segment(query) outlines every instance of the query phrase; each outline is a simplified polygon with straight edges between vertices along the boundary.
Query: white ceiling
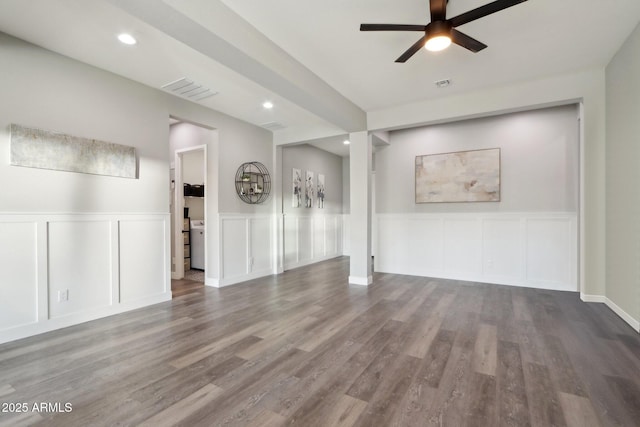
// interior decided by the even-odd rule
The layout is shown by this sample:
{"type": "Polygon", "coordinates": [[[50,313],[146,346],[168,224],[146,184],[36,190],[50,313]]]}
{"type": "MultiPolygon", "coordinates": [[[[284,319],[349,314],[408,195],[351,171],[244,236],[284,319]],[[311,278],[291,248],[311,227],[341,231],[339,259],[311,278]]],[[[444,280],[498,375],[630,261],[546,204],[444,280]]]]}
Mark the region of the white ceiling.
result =
{"type": "MultiPolygon", "coordinates": [[[[257,125],[276,121],[287,127],[274,133],[276,142],[315,140],[335,135],[331,141],[341,155],[345,150],[340,146],[343,136],[363,123],[364,113],[416,101],[593,67],[604,67],[640,20],[640,0],[532,0],[460,27],[461,31],[487,44],[488,48],[476,54],[455,46],[437,54],[421,51],[404,64],[394,63],[395,59],[421,36],[415,32],[359,32],[359,23],[427,24],[428,20],[428,0],[324,0],[320,2],[281,0],[0,0],[0,30],[46,48],[156,88],[185,76],[219,92],[201,104],[257,125]],[[123,30],[132,33],[140,42],[134,46],[123,46],[114,37],[123,30]],[[437,89],[432,82],[449,77],[454,84],[444,89],[437,89]],[[276,107],[265,111],[260,104],[270,99],[276,107]]],[[[451,17],[487,3],[491,0],[450,0],[447,15],[451,17]]]]}
{"type": "MultiPolygon", "coordinates": [[[[258,1],[252,0],[221,0],[228,6],[294,57],[363,109],[369,111],[510,82],[525,80],[606,64],[640,20],[640,0],[531,0],[457,28],[489,46],[476,55],[456,45],[440,53],[419,52],[404,64],[394,63],[395,59],[420,38],[421,32],[359,32],[359,23],[427,24],[429,20],[428,0],[389,1],[385,0],[325,0],[316,2],[283,0],[258,1]],[[437,89],[432,82],[449,77],[454,84],[446,89],[437,89]]],[[[452,17],[490,2],[490,0],[449,0],[446,16],[452,17]]]]}

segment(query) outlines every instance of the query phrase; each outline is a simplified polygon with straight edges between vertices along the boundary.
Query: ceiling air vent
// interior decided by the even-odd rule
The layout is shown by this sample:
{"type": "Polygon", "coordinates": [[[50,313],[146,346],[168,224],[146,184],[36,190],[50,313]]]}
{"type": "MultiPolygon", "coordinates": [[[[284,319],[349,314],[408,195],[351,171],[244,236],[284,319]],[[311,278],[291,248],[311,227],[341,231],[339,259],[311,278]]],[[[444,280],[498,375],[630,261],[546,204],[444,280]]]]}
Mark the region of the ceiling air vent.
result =
{"type": "Polygon", "coordinates": [[[269,130],[274,131],[280,130],[286,128],[286,126],[278,122],[270,122],[259,125],[262,127],[269,130]]]}
{"type": "Polygon", "coordinates": [[[441,80],[435,81],[434,83],[438,88],[442,88],[447,87],[451,84],[451,80],[449,79],[443,79],[441,80]]]}
{"type": "Polygon", "coordinates": [[[218,92],[185,78],[180,79],[162,86],[163,89],[173,94],[195,101],[200,101],[209,97],[216,95],[218,92]]]}

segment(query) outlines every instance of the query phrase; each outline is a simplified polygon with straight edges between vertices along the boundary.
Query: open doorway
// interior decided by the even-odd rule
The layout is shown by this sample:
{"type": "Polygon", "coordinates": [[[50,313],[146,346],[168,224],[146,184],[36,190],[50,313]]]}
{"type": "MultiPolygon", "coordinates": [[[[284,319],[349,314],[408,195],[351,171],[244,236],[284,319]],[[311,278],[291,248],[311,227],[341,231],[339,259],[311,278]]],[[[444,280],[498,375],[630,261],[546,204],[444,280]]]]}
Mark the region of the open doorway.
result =
{"type": "Polygon", "coordinates": [[[173,119],[174,123],[170,125],[171,184],[172,248],[172,289],[174,297],[202,288],[206,280],[207,260],[207,200],[208,196],[207,175],[207,143],[213,130],[173,119]]]}

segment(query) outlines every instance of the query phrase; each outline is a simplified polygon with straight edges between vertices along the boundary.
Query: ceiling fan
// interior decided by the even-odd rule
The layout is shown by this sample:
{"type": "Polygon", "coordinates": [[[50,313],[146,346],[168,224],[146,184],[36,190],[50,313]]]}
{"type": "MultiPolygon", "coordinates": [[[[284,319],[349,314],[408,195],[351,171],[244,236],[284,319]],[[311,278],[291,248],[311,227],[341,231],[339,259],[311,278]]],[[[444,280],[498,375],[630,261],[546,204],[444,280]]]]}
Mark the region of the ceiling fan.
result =
{"type": "Polygon", "coordinates": [[[431,22],[426,25],[382,24],[361,24],[360,31],[421,31],[426,34],[401,55],[395,62],[404,63],[416,53],[420,48],[424,47],[428,50],[435,51],[443,50],[453,42],[475,53],[487,47],[485,44],[455,29],[457,27],[518,4],[528,0],[498,0],[446,20],[446,8],[448,0],[430,0],[430,6],[431,22]]]}

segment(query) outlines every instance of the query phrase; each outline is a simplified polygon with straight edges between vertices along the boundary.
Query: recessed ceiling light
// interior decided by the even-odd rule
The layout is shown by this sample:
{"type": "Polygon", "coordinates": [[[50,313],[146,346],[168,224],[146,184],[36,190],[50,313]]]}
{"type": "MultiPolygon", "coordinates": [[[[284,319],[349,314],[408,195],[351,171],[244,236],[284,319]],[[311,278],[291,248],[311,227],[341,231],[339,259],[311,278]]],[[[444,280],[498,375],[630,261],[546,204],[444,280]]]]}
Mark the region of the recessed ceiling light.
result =
{"type": "Polygon", "coordinates": [[[118,35],[118,40],[123,43],[129,45],[134,45],[138,42],[137,41],[132,35],[125,33],[121,33],[123,34],[118,35]]]}
{"type": "Polygon", "coordinates": [[[275,106],[274,105],[272,102],[268,101],[267,101],[263,103],[263,107],[266,109],[271,109],[275,106]]]}
{"type": "Polygon", "coordinates": [[[348,140],[344,140],[343,143],[345,145],[349,145],[350,143],[350,141],[348,140]]]}

